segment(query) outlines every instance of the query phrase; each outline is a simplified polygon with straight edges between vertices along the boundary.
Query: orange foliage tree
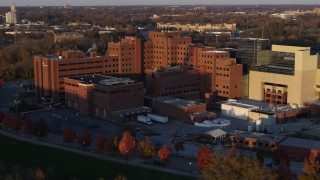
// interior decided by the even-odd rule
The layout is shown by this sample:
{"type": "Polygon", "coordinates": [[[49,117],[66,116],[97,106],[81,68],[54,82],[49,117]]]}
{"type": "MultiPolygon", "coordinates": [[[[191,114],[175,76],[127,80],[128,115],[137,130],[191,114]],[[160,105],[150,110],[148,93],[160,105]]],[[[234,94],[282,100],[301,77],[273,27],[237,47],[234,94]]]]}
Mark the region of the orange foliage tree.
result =
{"type": "MultiPolygon", "coordinates": [[[[312,154],[310,154],[309,158],[304,160],[304,174],[298,174],[298,179],[301,180],[320,180],[320,178],[318,174],[320,170],[320,159],[316,157],[312,154]]],[[[319,154],[318,155],[319,157],[319,154]]]]}
{"type": "Polygon", "coordinates": [[[202,145],[199,150],[198,152],[197,165],[200,169],[203,169],[208,168],[214,164],[214,157],[213,157],[214,155],[212,150],[205,145],[202,145]]]}
{"type": "Polygon", "coordinates": [[[76,135],[71,123],[68,123],[64,129],[63,132],[63,141],[67,143],[73,143],[75,139],[76,135]]]}
{"type": "Polygon", "coordinates": [[[165,144],[161,149],[158,150],[158,155],[160,159],[160,160],[162,163],[166,163],[169,159],[170,155],[170,151],[165,144]]]}
{"type": "Polygon", "coordinates": [[[148,137],[144,140],[140,141],[139,146],[139,148],[141,153],[141,157],[148,159],[148,158],[152,158],[155,154],[154,146],[151,142],[149,138],[148,137]]]}
{"type": "Polygon", "coordinates": [[[39,137],[43,137],[47,136],[48,130],[48,125],[46,121],[42,118],[40,118],[34,125],[34,130],[33,132],[35,136],[39,137]]]}
{"type": "Polygon", "coordinates": [[[101,133],[97,135],[95,139],[94,146],[95,144],[95,148],[98,152],[102,152],[102,149],[103,151],[105,147],[106,137],[101,133]]]}
{"type": "Polygon", "coordinates": [[[122,139],[120,141],[119,146],[119,150],[122,155],[126,155],[127,157],[131,156],[130,157],[134,155],[135,154],[136,146],[136,142],[135,140],[131,135],[129,131],[124,131],[122,139]]]}
{"type": "Polygon", "coordinates": [[[24,133],[28,135],[31,135],[33,132],[33,125],[30,117],[28,115],[25,120],[24,127],[24,133]]]}

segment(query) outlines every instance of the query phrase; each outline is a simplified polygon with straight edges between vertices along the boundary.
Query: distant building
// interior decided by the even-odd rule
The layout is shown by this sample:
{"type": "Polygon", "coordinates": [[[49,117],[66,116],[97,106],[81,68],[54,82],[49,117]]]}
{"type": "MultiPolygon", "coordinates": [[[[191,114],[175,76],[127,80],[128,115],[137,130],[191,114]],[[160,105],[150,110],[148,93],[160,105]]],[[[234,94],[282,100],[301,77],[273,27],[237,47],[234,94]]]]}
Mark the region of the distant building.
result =
{"type": "Polygon", "coordinates": [[[77,40],[84,39],[84,38],[83,34],[76,32],[63,32],[58,34],[54,33],[54,42],[60,42],[68,40],[77,40]]]}
{"type": "Polygon", "coordinates": [[[279,104],[297,104],[298,106],[302,106],[306,103],[319,99],[320,91],[320,72],[317,68],[318,55],[311,55],[310,48],[306,47],[285,46],[277,45],[272,45],[272,61],[268,64],[258,66],[254,69],[250,70],[249,97],[251,99],[269,102],[279,104]]]}
{"type": "Polygon", "coordinates": [[[10,25],[13,24],[17,24],[17,12],[15,4],[15,2],[12,6],[11,4],[11,9],[9,13],[8,11],[5,15],[6,19],[6,24],[10,25]]]}
{"type": "Polygon", "coordinates": [[[237,62],[243,64],[244,75],[248,74],[251,65],[252,66],[258,64],[264,64],[269,63],[270,59],[271,41],[270,39],[247,38],[242,38],[237,40],[238,44],[238,48],[236,54],[237,62]]]}
{"type": "Polygon", "coordinates": [[[70,4],[64,4],[64,9],[70,9],[70,7],[71,9],[70,4]]]}
{"type": "Polygon", "coordinates": [[[65,103],[67,107],[74,109],[85,115],[91,115],[105,119],[111,118],[114,120],[123,122],[135,120],[135,116],[138,114],[149,111],[149,109],[143,106],[143,83],[132,80],[128,78],[121,78],[106,76],[93,75],[91,76],[78,76],[68,77],[64,78],[65,94],[65,103]]]}
{"type": "Polygon", "coordinates": [[[196,24],[189,24],[171,23],[163,23],[159,22],[158,24],[157,22],[157,28],[160,29],[168,29],[173,28],[178,30],[187,31],[197,31],[199,32],[217,30],[237,30],[237,26],[235,23],[231,24],[226,23],[216,24],[206,24],[202,25],[198,23],[196,24]]]}

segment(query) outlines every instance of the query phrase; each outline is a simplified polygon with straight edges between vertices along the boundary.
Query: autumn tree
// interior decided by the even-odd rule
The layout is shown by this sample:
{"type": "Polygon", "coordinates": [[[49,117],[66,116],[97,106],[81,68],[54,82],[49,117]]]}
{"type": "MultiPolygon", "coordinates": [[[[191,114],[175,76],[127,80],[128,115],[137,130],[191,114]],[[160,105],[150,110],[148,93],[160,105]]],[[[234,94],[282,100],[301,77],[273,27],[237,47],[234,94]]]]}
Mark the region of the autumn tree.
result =
{"type": "Polygon", "coordinates": [[[34,127],[33,134],[38,137],[46,137],[48,133],[48,125],[46,121],[42,118],[40,118],[34,125],[34,127]]]}
{"type": "Polygon", "coordinates": [[[85,148],[90,146],[91,144],[91,136],[89,131],[88,130],[84,130],[84,132],[82,134],[78,136],[77,141],[78,144],[83,147],[84,150],[85,148]]]}
{"type": "Polygon", "coordinates": [[[184,145],[183,141],[177,140],[172,140],[170,144],[172,148],[173,147],[175,150],[177,155],[178,151],[180,151],[184,150],[184,145]]]}
{"type": "Polygon", "coordinates": [[[3,119],[2,126],[8,129],[11,129],[12,123],[12,117],[7,111],[4,115],[3,119]]]}
{"type": "Polygon", "coordinates": [[[116,152],[118,151],[119,141],[119,137],[115,135],[112,135],[112,136],[106,139],[105,144],[105,150],[108,152],[116,152]]]}
{"type": "Polygon", "coordinates": [[[158,150],[158,155],[160,159],[161,162],[164,163],[168,162],[170,155],[170,151],[165,144],[161,149],[158,150]]]}
{"type": "Polygon", "coordinates": [[[248,178],[258,180],[271,180],[275,179],[271,171],[266,167],[262,165],[256,157],[253,158],[242,156],[239,151],[235,150],[231,150],[226,154],[220,154],[214,156],[214,164],[208,168],[203,168],[202,173],[204,178],[209,180],[214,179],[244,179],[248,178]]]}
{"type": "Polygon", "coordinates": [[[0,90],[2,88],[4,84],[4,80],[2,79],[0,79],[0,90]]]}
{"type": "Polygon", "coordinates": [[[318,173],[319,173],[320,169],[320,162],[319,158],[318,158],[312,154],[310,154],[309,158],[304,160],[304,174],[298,174],[298,179],[301,180],[320,180],[320,177],[318,173]]]}
{"type": "Polygon", "coordinates": [[[286,160],[282,159],[283,160],[280,160],[279,166],[275,171],[276,179],[279,180],[291,180],[292,178],[291,174],[291,170],[289,166],[288,167],[288,162],[286,160]]]}
{"type": "Polygon", "coordinates": [[[29,135],[31,135],[33,132],[33,126],[32,121],[30,117],[31,116],[27,116],[24,123],[24,134],[29,135]]]}
{"type": "Polygon", "coordinates": [[[16,133],[22,129],[23,125],[22,117],[18,115],[18,116],[13,117],[11,121],[11,127],[12,131],[14,131],[16,133]]]}
{"type": "Polygon", "coordinates": [[[133,156],[135,154],[136,146],[136,142],[135,140],[131,135],[129,131],[125,131],[123,134],[123,136],[119,143],[119,150],[121,154],[126,156],[129,157],[133,156]]]}
{"type": "Polygon", "coordinates": [[[102,152],[103,151],[105,147],[106,137],[101,133],[97,135],[95,139],[94,146],[95,144],[95,148],[98,152],[102,152]]]}
{"type": "Polygon", "coordinates": [[[151,142],[149,138],[148,137],[144,140],[140,141],[139,146],[140,151],[141,153],[141,157],[148,159],[153,157],[155,155],[155,151],[154,146],[151,142]]]}
{"type": "Polygon", "coordinates": [[[199,150],[198,152],[197,165],[200,168],[198,169],[203,169],[208,168],[214,164],[214,159],[213,155],[214,156],[213,152],[210,148],[205,145],[202,145],[199,150]]]}
{"type": "Polygon", "coordinates": [[[67,143],[73,143],[76,137],[76,135],[71,123],[68,123],[64,129],[63,132],[63,141],[67,143]]]}

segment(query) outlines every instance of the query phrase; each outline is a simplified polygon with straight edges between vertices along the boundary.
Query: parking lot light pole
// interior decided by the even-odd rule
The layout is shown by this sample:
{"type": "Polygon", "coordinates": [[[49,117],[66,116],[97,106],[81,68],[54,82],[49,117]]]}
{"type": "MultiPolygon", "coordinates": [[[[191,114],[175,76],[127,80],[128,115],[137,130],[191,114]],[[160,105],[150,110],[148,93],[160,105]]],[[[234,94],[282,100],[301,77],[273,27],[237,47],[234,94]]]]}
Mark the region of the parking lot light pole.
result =
{"type": "Polygon", "coordinates": [[[190,178],[191,176],[191,168],[192,162],[189,162],[189,168],[190,178]]]}
{"type": "Polygon", "coordinates": [[[126,152],[126,156],[127,166],[128,164],[128,149],[126,152]]]}

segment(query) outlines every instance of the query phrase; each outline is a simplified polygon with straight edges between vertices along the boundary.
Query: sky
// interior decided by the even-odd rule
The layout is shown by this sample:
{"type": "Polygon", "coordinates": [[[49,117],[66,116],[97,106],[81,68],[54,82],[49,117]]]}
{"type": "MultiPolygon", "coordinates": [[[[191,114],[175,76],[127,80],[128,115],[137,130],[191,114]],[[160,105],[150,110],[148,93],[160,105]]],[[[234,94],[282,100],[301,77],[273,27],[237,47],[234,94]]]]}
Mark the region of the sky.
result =
{"type": "MultiPolygon", "coordinates": [[[[39,5],[47,6],[62,6],[65,4],[69,4],[72,6],[94,6],[105,5],[103,6],[112,5],[199,5],[203,4],[208,5],[246,5],[250,4],[254,5],[261,4],[305,4],[303,5],[310,4],[320,4],[320,0],[16,0],[16,6],[41,6],[39,5]]],[[[0,6],[8,6],[15,0],[0,0],[0,6]]]]}

